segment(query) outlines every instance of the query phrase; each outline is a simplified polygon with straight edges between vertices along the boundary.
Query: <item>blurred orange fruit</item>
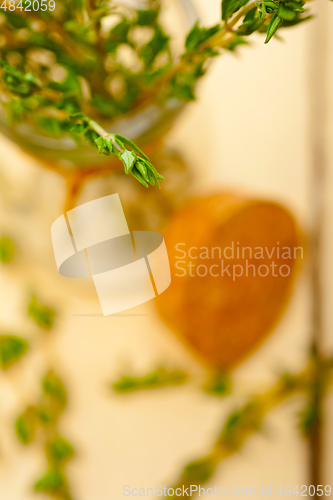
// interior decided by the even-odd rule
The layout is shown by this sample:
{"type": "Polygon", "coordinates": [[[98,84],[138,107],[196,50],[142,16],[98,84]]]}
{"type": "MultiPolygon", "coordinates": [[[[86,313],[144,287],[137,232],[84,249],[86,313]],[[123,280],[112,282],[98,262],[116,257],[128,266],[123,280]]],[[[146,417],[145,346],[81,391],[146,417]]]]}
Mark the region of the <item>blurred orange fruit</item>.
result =
{"type": "Polygon", "coordinates": [[[267,201],[248,200],[231,194],[217,194],[212,196],[195,199],[176,212],[169,221],[164,233],[171,266],[172,280],[170,288],[157,298],[157,308],[162,318],[201,359],[220,369],[229,369],[242,360],[256,348],[272,329],[281,316],[291,291],[298,262],[303,258],[302,237],[296,221],[290,212],[281,205],[267,201]]]}

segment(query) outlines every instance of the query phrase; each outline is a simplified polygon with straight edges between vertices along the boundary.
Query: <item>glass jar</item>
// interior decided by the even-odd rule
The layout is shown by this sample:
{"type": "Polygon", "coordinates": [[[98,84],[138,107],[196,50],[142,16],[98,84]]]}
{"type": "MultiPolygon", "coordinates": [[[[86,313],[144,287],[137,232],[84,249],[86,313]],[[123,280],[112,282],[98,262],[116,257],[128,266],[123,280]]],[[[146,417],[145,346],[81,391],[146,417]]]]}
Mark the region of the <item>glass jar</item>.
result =
{"type": "MultiPolygon", "coordinates": [[[[69,136],[55,138],[34,128],[30,125],[23,123],[11,125],[7,121],[4,110],[0,108],[0,132],[16,143],[27,152],[36,157],[51,163],[54,167],[58,165],[68,170],[89,168],[93,166],[97,167],[103,163],[111,161],[106,157],[98,154],[92,146],[84,143],[79,145],[69,136]]],[[[170,99],[162,105],[150,104],[143,108],[136,111],[135,110],[114,120],[99,124],[107,131],[126,136],[140,146],[144,147],[153,144],[168,131],[184,107],[184,103],[176,99],[170,99]]],[[[162,2],[161,21],[167,32],[171,37],[174,56],[181,52],[184,42],[184,37],[197,19],[196,11],[191,0],[167,0],[162,2]]],[[[142,0],[132,2],[128,0],[121,3],[143,9],[146,3],[142,0]]]]}
{"type": "MultiPolygon", "coordinates": [[[[122,165],[116,157],[99,155],[93,146],[86,144],[79,145],[69,137],[56,138],[45,135],[23,123],[15,126],[10,125],[0,107],[0,132],[34,158],[30,158],[8,145],[0,136],[0,148],[2,152],[0,160],[0,175],[4,189],[0,190],[0,233],[11,235],[16,240],[24,258],[26,273],[41,277],[42,283],[47,283],[61,290],[65,279],[58,274],[53,253],[50,231],[51,226],[55,219],[68,209],[64,204],[66,188],[65,180],[86,169],[98,171],[103,161],[108,171],[110,162],[116,165],[114,173],[105,177],[95,177],[86,187],[77,204],[83,203],[92,199],[118,192],[131,230],[158,229],[160,224],[185,194],[189,177],[186,165],[176,151],[158,152],[161,138],[172,126],[174,122],[184,108],[184,103],[172,98],[162,106],[151,104],[145,108],[121,117],[112,122],[100,124],[108,131],[121,134],[131,139],[148,153],[156,166],[167,178],[162,190],[152,187],[147,190],[133,178],[124,175],[122,165]],[[51,165],[52,171],[42,167],[51,165]],[[56,170],[65,175],[55,175],[56,170]],[[170,176],[166,175],[170,169],[170,176]]],[[[197,19],[196,13],[191,0],[164,0],[163,25],[174,42],[174,53],[180,53],[184,45],[185,35],[197,19]]],[[[95,297],[95,292],[90,280],[66,280],[66,288],[77,294],[87,294],[95,297]]],[[[135,6],[138,7],[138,0],[135,0],[135,6]]]]}

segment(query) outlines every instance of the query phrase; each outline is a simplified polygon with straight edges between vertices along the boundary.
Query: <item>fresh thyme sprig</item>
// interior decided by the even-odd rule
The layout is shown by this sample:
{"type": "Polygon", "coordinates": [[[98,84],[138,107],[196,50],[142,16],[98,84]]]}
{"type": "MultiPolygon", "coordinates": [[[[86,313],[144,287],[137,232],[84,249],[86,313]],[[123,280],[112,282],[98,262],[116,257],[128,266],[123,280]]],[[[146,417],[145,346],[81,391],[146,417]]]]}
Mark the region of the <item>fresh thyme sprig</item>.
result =
{"type": "Polygon", "coordinates": [[[24,118],[29,109],[39,113],[39,123],[50,132],[56,135],[67,132],[72,135],[75,139],[79,138],[89,141],[94,145],[100,154],[109,156],[113,152],[123,163],[126,175],[130,173],[143,185],[148,188],[148,184],[159,186],[159,181],[165,178],[159,174],[150,162],[148,157],[131,141],[127,138],[117,134],[109,134],[97,123],[80,112],[71,113],[64,109],[55,110],[51,113],[50,104],[56,105],[62,98],[61,93],[47,89],[43,89],[37,78],[31,73],[22,74],[18,69],[10,65],[0,58],[1,79],[5,89],[11,96],[10,107],[10,112],[13,118],[24,118]]]}
{"type": "Polygon", "coordinates": [[[59,421],[67,405],[67,393],[64,385],[61,379],[51,370],[42,378],[41,389],[41,395],[37,402],[26,407],[22,413],[16,418],[15,425],[16,436],[23,445],[28,445],[33,442],[38,434],[42,437],[45,451],[47,466],[47,470],[35,483],[34,490],[59,500],[71,500],[71,495],[65,468],[66,464],[74,455],[74,448],[68,440],[59,435],[58,430],[59,421]]]}
{"type": "Polygon", "coordinates": [[[222,0],[222,22],[209,28],[201,27],[197,22],[187,36],[185,43],[185,51],[178,62],[157,79],[154,85],[140,96],[139,100],[140,106],[154,98],[161,100],[176,97],[186,101],[195,99],[195,86],[198,80],[205,75],[207,62],[219,55],[225,50],[235,52],[239,46],[248,44],[248,37],[256,32],[265,35],[265,43],[269,42],[279,29],[295,26],[311,18],[304,7],[306,0],[259,0],[251,2],[247,0],[222,0]]]}
{"type": "MultiPolygon", "coordinates": [[[[312,361],[304,370],[297,374],[284,373],[275,385],[266,392],[253,397],[243,406],[233,412],[227,417],[217,438],[210,452],[200,458],[185,465],[178,480],[172,488],[175,492],[179,487],[181,492],[192,485],[201,485],[209,480],[213,475],[219,463],[239,450],[249,437],[261,429],[264,417],[271,409],[298,393],[304,393],[311,396],[313,389],[314,380],[317,380],[318,368],[317,362],[312,361]]],[[[333,366],[333,357],[320,360],[321,390],[326,391],[331,381],[333,366]]],[[[307,417],[306,428],[307,435],[316,418],[312,418],[310,423],[307,417]]],[[[301,430],[304,431],[304,417],[306,412],[303,412],[300,424],[301,430]]],[[[173,499],[187,497],[182,495],[178,493],[173,499]]],[[[311,407],[312,415],[316,411],[311,407]]]]}
{"type": "Polygon", "coordinates": [[[163,176],[159,174],[150,162],[148,157],[138,147],[138,146],[129,139],[118,134],[111,134],[106,132],[99,124],[79,113],[70,116],[71,124],[69,128],[70,132],[79,134],[93,142],[96,146],[99,153],[107,156],[113,153],[122,161],[126,175],[131,173],[142,185],[148,188],[148,184],[159,186],[159,180],[165,180],[163,176]]]}

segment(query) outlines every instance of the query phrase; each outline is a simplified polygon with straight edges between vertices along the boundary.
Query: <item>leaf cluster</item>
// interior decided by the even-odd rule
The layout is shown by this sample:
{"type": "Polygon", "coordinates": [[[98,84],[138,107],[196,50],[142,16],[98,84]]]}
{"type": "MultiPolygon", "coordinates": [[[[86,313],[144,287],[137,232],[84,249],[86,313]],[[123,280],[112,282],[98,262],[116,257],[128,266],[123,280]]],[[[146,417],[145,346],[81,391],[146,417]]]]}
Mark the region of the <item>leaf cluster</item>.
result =
{"type": "Polygon", "coordinates": [[[98,123],[115,118],[152,101],[162,104],[171,99],[190,101],[195,99],[195,87],[197,82],[205,73],[208,62],[225,50],[234,51],[241,45],[248,44],[248,37],[255,32],[266,34],[266,44],[282,28],[296,25],[308,19],[304,6],[306,0],[259,0],[252,2],[245,0],[222,0],[221,11],[221,22],[210,27],[201,27],[196,23],[186,37],[184,51],[178,60],[173,60],[170,47],[170,38],[160,22],[160,2],[151,2],[148,8],[144,10],[121,7],[103,1],[89,2],[85,0],[57,0],[57,9],[53,12],[2,11],[3,21],[0,28],[5,40],[0,53],[0,93],[6,96],[4,103],[9,119],[15,122],[25,121],[40,129],[46,134],[57,137],[68,133],[76,140],[88,140],[103,155],[116,154],[124,164],[126,173],[131,173],[143,186],[156,185],[162,179],[144,154],[130,141],[115,134],[107,134],[98,123]]]}
{"type": "Polygon", "coordinates": [[[35,491],[44,493],[61,500],[70,500],[71,496],[65,470],[65,465],[74,455],[74,449],[70,442],[59,434],[57,429],[59,420],[67,405],[67,392],[63,382],[57,374],[50,370],[43,378],[41,384],[41,393],[38,401],[34,404],[28,406],[16,419],[15,424],[15,429],[17,437],[22,444],[28,445],[34,441],[38,434],[44,438],[45,444],[45,454],[48,465],[47,470],[36,482],[34,486],[35,491]]]}

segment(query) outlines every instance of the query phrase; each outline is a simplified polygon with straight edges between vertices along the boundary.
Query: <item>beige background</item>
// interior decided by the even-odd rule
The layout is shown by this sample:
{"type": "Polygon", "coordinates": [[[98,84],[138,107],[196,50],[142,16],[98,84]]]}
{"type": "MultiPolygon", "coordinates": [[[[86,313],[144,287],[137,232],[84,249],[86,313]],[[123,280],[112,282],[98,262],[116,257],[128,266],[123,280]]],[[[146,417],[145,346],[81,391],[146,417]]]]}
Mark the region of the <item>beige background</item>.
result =
{"type": "MultiPolygon", "coordinates": [[[[310,332],[310,310],[308,280],[304,269],[286,314],[274,333],[255,354],[235,372],[235,396],[221,400],[207,397],[193,385],[122,398],[108,393],[107,381],[117,376],[130,365],[139,370],[147,370],[160,361],[189,368],[199,380],[204,373],[157,317],[152,303],[131,310],[132,316],[86,317],[76,315],[101,312],[91,286],[66,285],[56,273],[49,234],[50,225],[61,212],[62,181],[53,174],[41,170],[4,139],[0,139],[1,190],[3,197],[1,208],[1,229],[15,227],[26,232],[30,257],[18,266],[15,279],[7,270],[1,270],[1,328],[18,330],[27,328],[32,339],[37,338],[32,326],[25,321],[22,308],[28,288],[36,285],[50,301],[60,304],[63,312],[55,337],[44,338],[42,347],[37,347],[9,377],[0,375],[0,414],[0,496],[5,500],[29,500],[35,498],[28,486],[45,465],[37,447],[22,448],[8,430],[17,411],[33,398],[37,381],[51,361],[56,359],[68,381],[72,398],[69,411],[62,423],[63,433],[75,443],[79,455],[68,468],[78,500],[121,500],[123,484],[141,488],[172,482],[183,463],[205,452],[219,429],[223,418],[245,394],[260,390],[270,384],[281,367],[299,369],[306,358],[310,332]],[[14,218],[5,210],[13,200],[19,206],[21,196],[30,197],[30,208],[14,218]],[[41,234],[45,234],[44,247],[32,243],[41,234]],[[15,186],[15,193],[5,186],[15,186]]],[[[254,40],[253,47],[241,47],[239,58],[228,54],[215,61],[209,75],[199,87],[199,100],[188,107],[170,135],[170,143],[180,147],[197,173],[201,191],[240,189],[252,196],[261,196],[285,203],[306,227],[311,217],[310,193],[308,59],[308,49],[313,26],[309,24],[284,33],[285,43],[274,40],[266,47],[261,37],[254,40]]],[[[223,464],[210,484],[222,487],[256,487],[258,496],[262,485],[271,486],[273,493],[281,484],[300,485],[307,482],[307,447],[294,428],[301,401],[295,401],[271,412],[263,433],[252,438],[240,453],[223,464]]],[[[327,209],[324,272],[326,296],[325,300],[326,344],[333,350],[333,318],[331,305],[333,294],[333,225],[332,140],[328,141],[330,156],[330,177],[325,196],[327,209]]],[[[218,0],[196,0],[204,23],[215,23],[219,17],[220,4],[218,0]]],[[[327,484],[333,485],[333,428],[331,424],[327,434],[325,470],[327,484]]],[[[321,8],[321,23],[333,22],[333,6],[327,1],[321,8]]],[[[333,395],[327,402],[327,420],[333,421],[333,395]]],[[[331,94],[327,102],[331,118],[329,139],[332,135],[333,102],[331,94]]],[[[332,89],[332,66],[328,86],[332,89]]],[[[332,62],[332,35],[329,55],[332,62]]]]}

